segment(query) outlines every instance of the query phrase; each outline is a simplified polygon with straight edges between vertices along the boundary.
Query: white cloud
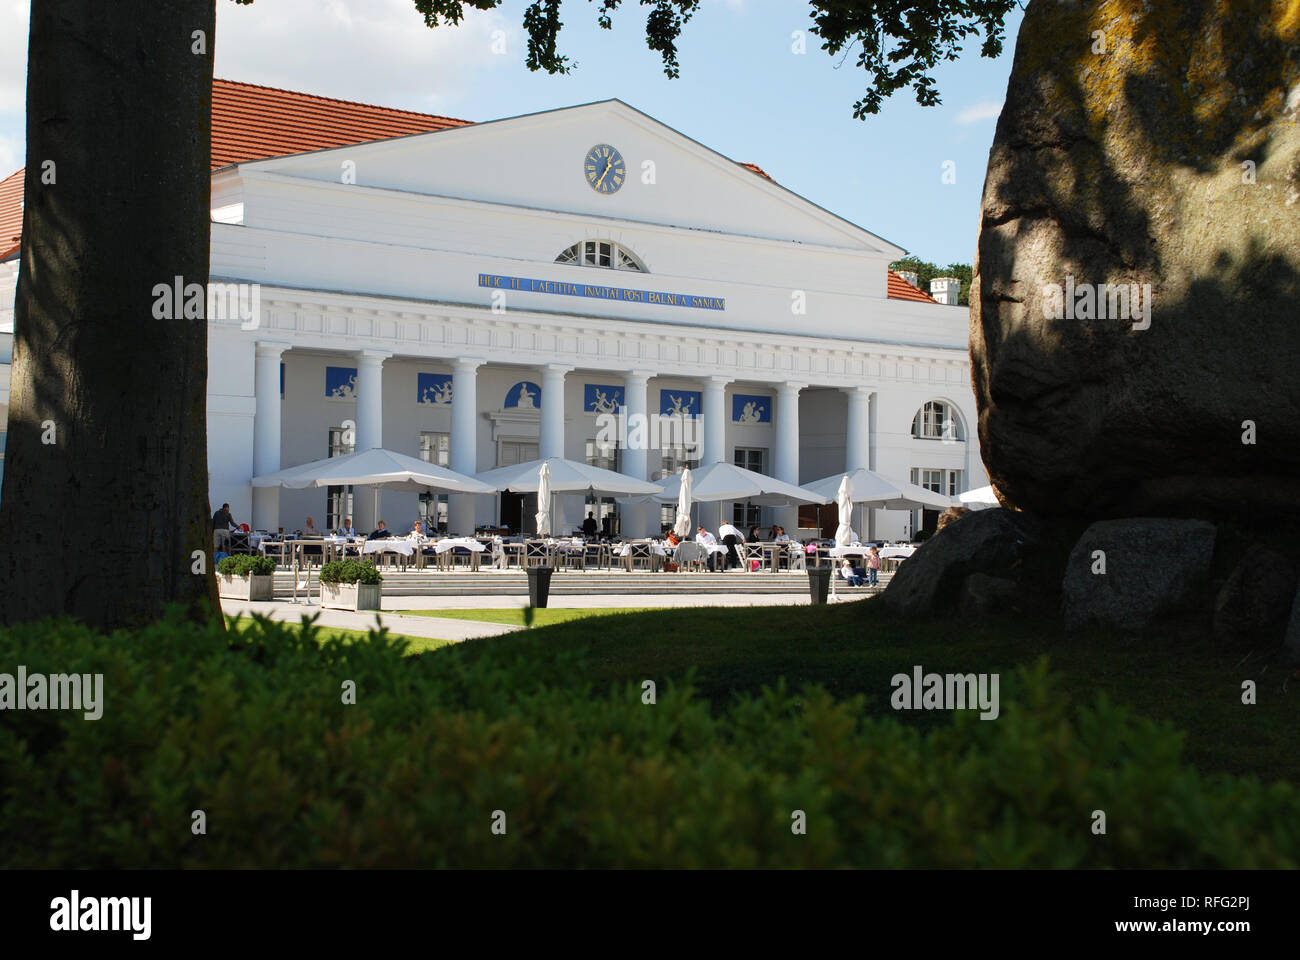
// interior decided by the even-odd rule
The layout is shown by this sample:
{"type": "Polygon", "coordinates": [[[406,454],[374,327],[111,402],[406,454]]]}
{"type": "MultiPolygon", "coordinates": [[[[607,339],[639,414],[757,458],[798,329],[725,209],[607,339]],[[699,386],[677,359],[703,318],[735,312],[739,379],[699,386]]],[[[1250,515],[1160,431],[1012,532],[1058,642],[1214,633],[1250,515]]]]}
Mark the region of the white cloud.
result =
{"type": "Polygon", "coordinates": [[[1002,102],[984,101],[964,108],[957,113],[954,121],[959,125],[969,125],[991,119],[996,120],[1000,114],[1003,106],[1002,102]]]}
{"type": "Polygon", "coordinates": [[[287,0],[266,0],[247,6],[221,2],[218,6],[215,73],[219,77],[387,106],[453,114],[461,93],[471,89],[481,74],[496,67],[512,66],[523,58],[523,40],[518,27],[497,11],[469,11],[460,27],[427,28],[410,0],[287,0]]]}

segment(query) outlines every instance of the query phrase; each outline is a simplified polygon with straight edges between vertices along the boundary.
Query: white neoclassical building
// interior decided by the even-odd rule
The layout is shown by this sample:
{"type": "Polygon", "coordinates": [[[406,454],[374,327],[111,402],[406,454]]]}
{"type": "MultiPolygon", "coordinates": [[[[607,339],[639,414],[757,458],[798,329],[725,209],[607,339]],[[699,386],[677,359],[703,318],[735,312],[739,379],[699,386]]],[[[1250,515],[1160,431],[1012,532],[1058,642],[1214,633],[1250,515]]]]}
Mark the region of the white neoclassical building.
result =
{"type": "MultiPolygon", "coordinates": [[[[586,460],[652,481],[689,463],[727,460],[797,483],[861,466],[951,494],[987,483],[977,445],[967,346],[968,313],[947,284],[935,290],[952,304],[938,303],[887,270],[905,251],[616,99],[475,125],[219,81],[214,98],[211,282],[244,299],[209,313],[208,420],[211,501],[258,528],[336,525],[346,513],[364,530],[376,521],[369,492],[253,489],[251,477],[353,449],[380,446],[472,473],[548,455],[586,460]],[[670,414],[690,417],[699,444],[610,441],[601,414],[670,414]],[[231,104],[272,100],[295,117],[251,121],[231,104]],[[364,142],[304,150],[350,124],[347,136],[364,142]],[[239,161],[238,136],[258,143],[239,161]]],[[[457,533],[479,526],[530,527],[533,506],[516,496],[431,498],[384,492],[379,511],[397,529],[428,513],[457,533]]],[[[659,530],[660,510],[570,497],[560,507],[569,526],[593,510],[632,535],[659,530]]],[[[740,503],[717,508],[739,524],[783,522],[793,533],[796,511],[740,503]]],[[[924,518],[907,512],[873,511],[875,536],[909,535],[924,518]]],[[[0,332],[11,331],[16,252],[0,265],[0,332]]]]}

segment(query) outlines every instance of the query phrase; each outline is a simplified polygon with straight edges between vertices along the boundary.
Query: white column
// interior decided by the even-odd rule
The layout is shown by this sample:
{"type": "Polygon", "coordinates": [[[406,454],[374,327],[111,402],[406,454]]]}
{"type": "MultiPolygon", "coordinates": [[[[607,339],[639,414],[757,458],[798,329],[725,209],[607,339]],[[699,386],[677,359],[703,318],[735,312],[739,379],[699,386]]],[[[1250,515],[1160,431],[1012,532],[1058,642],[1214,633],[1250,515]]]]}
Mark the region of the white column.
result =
{"type": "Polygon", "coordinates": [[[726,386],[732,382],[731,378],[720,376],[712,376],[704,385],[702,409],[703,425],[703,453],[701,459],[701,467],[717,462],[730,460],[726,446],[726,421],[725,394],[726,386]]]}
{"type": "MultiPolygon", "coordinates": [[[[452,407],[450,449],[450,468],[467,476],[478,473],[477,448],[478,403],[477,398],[477,369],[486,361],[476,358],[463,358],[455,360],[452,387],[452,407]]],[[[472,535],[475,527],[476,506],[481,498],[468,494],[449,495],[448,504],[448,529],[452,535],[472,535]]]]}
{"type": "MultiPolygon", "coordinates": [[[[383,363],[392,353],[372,350],[360,350],[355,358],[358,365],[357,385],[355,451],[359,452],[383,446],[383,363]]],[[[359,487],[354,489],[354,524],[358,530],[368,531],[376,528],[378,520],[383,519],[379,495],[374,487],[359,487]]]]}
{"type": "MultiPolygon", "coordinates": [[[[255,413],[253,429],[253,475],[257,476],[276,472],[281,469],[281,438],[282,404],[280,389],[280,363],[284,351],[290,346],[286,343],[258,341],[256,345],[254,385],[255,393],[255,413]]],[[[279,488],[255,488],[252,495],[253,511],[251,522],[253,528],[275,532],[279,525],[279,488]]]]}
{"type": "Polygon", "coordinates": [[[542,371],[542,405],[539,444],[539,455],[542,459],[565,456],[565,377],[574,367],[558,364],[547,364],[542,371]]]}
{"type": "Polygon", "coordinates": [[[845,470],[850,471],[860,468],[870,469],[870,406],[872,393],[871,388],[860,386],[846,389],[848,399],[845,470]]]}
{"type": "MultiPolygon", "coordinates": [[[[872,440],[871,427],[871,405],[873,393],[870,387],[859,386],[845,389],[848,399],[848,409],[847,413],[845,471],[849,472],[861,468],[870,469],[872,440]]],[[[861,537],[870,538],[874,520],[874,511],[858,507],[854,527],[861,537]]]]}
{"type": "MultiPolygon", "coordinates": [[[[774,423],[775,450],[773,460],[773,476],[780,480],[797,485],[799,481],[799,446],[800,438],[799,415],[799,393],[807,384],[786,381],[778,386],[774,423]]],[[[798,506],[778,507],[775,512],[777,523],[785,527],[792,537],[797,528],[798,506]]]]}
{"type": "MultiPolygon", "coordinates": [[[[868,431],[869,435],[868,456],[868,468],[874,471],[877,469],[877,421],[879,401],[877,393],[871,392],[869,400],[868,431]]],[[[868,510],[867,531],[859,531],[860,535],[864,535],[870,540],[876,540],[877,509],[868,510]]]]}
{"type": "MultiPolygon", "coordinates": [[[[635,433],[645,441],[634,448],[630,446],[623,450],[622,473],[639,480],[648,480],[650,476],[650,448],[658,451],[659,437],[650,435],[648,427],[648,381],[654,374],[649,371],[631,371],[625,375],[625,405],[626,427],[629,438],[633,435],[633,425],[640,422],[643,428],[635,433]]],[[[632,505],[621,510],[621,529],[624,536],[639,537],[657,533],[658,506],[632,505]]]]}
{"type": "MultiPolygon", "coordinates": [[[[703,427],[703,448],[700,465],[705,467],[717,462],[731,460],[726,444],[727,413],[725,399],[726,386],[733,381],[726,376],[712,376],[704,384],[702,409],[703,427]]],[[[729,515],[730,507],[724,503],[712,504],[701,504],[699,510],[699,523],[716,532],[724,511],[729,515]]]]}
{"type": "MultiPolygon", "coordinates": [[[[541,418],[539,440],[539,458],[565,457],[565,409],[566,403],[565,376],[573,367],[561,364],[548,364],[542,370],[541,418]]],[[[575,509],[579,509],[583,497],[558,495],[553,498],[554,512],[552,523],[552,532],[557,535],[568,535],[572,526],[572,516],[575,509]]]]}

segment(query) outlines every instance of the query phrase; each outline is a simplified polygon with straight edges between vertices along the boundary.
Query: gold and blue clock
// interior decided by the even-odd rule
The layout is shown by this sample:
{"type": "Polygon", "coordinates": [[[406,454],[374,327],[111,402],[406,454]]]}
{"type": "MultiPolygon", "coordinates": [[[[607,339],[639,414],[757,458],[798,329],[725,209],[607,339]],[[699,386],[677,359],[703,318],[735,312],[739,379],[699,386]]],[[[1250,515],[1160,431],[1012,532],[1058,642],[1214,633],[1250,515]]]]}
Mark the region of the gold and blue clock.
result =
{"type": "Polygon", "coordinates": [[[589,150],[584,160],[584,174],[588,183],[596,192],[606,195],[611,195],[620,189],[626,178],[626,164],[620,153],[613,147],[607,144],[598,144],[589,150]]]}

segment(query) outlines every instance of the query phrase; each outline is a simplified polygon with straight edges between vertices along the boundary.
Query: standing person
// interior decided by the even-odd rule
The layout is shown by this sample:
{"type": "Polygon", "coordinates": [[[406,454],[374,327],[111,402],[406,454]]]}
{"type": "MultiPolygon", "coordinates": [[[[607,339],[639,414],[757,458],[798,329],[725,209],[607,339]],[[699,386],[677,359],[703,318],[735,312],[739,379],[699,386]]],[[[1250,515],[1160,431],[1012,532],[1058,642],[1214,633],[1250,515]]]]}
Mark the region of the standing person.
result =
{"type": "Polygon", "coordinates": [[[725,522],[719,527],[718,538],[727,547],[726,561],[725,565],[726,569],[732,569],[740,566],[740,562],[737,545],[743,542],[745,538],[739,529],[729,522],[725,522]]]}
{"type": "Polygon", "coordinates": [[[873,545],[869,548],[869,552],[866,561],[866,568],[868,586],[878,586],[878,575],[881,568],[881,559],[877,547],[873,545]]]}
{"type": "Polygon", "coordinates": [[[230,512],[230,507],[229,503],[223,503],[220,509],[213,514],[212,521],[214,551],[224,550],[228,551],[230,543],[230,530],[237,526],[230,512]]]}
{"type": "Polygon", "coordinates": [[[593,512],[589,512],[582,526],[584,536],[588,539],[593,539],[597,536],[598,525],[593,512]]]}

